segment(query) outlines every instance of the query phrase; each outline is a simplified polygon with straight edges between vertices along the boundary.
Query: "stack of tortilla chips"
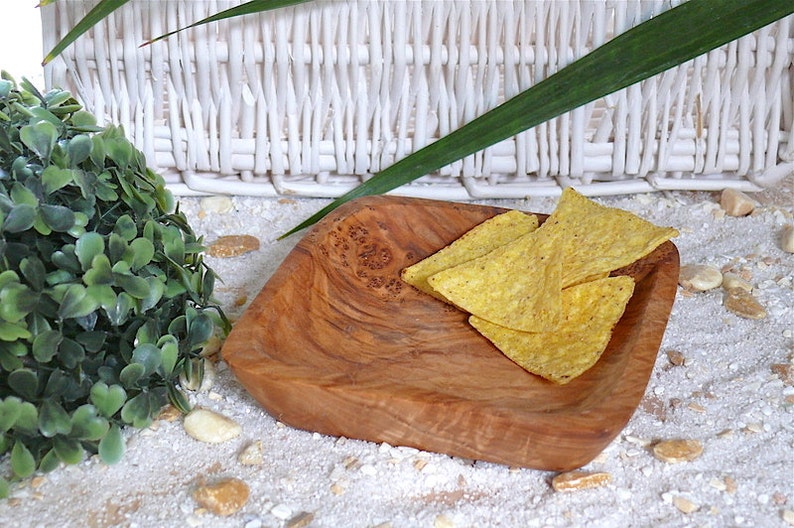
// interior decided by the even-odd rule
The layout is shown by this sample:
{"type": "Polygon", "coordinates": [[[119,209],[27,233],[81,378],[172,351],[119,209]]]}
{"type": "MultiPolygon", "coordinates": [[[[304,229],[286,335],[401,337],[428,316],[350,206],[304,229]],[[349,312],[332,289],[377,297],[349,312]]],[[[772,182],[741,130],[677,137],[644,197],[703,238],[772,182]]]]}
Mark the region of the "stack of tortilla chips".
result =
{"type": "Polygon", "coordinates": [[[556,209],[539,228],[536,216],[511,210],[485,221],[442,250],[403,270],[401,278],[410,284],[469,313],[469,323],[513,361],[528,371],[559,384],[567,383],[594,365],[608,345],[614,327],[620,319],[633,292],[634,280],[627,276],[609,276],[611,272],[646,256],[662,243],[678,234],[675,229],[658,227],[627,211],[601,206],[568,187],[563,192],[556,209]]]}

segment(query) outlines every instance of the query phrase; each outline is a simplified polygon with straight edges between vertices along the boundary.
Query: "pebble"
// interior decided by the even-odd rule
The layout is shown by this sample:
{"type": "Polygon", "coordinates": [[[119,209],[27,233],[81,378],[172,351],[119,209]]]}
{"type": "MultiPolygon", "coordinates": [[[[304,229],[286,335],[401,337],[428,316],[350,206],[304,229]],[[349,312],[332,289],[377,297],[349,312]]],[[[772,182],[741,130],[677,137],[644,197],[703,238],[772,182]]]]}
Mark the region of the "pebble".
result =
{"type": "Polygon", "coordinates": [[[241,426],[229,418],[213,411],[207,409],[195,408],[186,415],[183,426],[187,434],[196,440],[208,443],[221,443],[232,439],[240,435],[242,431],[241,426]]]}
{"type": "Polygon", "coordinates": [[[674,506],[680,511],[687,514],[692,513],[698,510],[699,506],[691,501],[683,497],[679,496],[675,496],[672,501],[674,506]]]}
{"type": "Polygon", "coordinates": [[[746,280],[739,275],[735,273],[731,272],[723,273],[723,278],[722,285],[723,289],[728,290],[735,288],[739,288],[748,292],[752,292],[753,288],[751,284],[746,280]]]}
{"type": "Polygon", "coordinates": [[[736,217],[749,215],[754,210],[757,204],[753,199],[743,192],[735,189],[728,188],[722,191],[720,198],[720,205],[727,215],[736,217]]]}
{"type": "Polygon", "coordinates": [[[794,253],[794,224],[787,224],[783,229],[781,233],[780,240],[780,245],[781,249],[789,253],[794,253]]]}
{"type": "Polygon", "coordinates": [[[772,372],[778,376],[782,380],[784,384],[789,385],[789,386],[794,385],[794,365],[790,364],[773,364],[771,367],[772,372]]]}
{"type": "Polygon", "coordinates": [[[671,463],[676,463],[690,461],[694,460],[702,454],[703,448],[702,444],[699,440],[677,439],[658,442],[653,448],[653,453],[656,458],[664,462],[671,463]]]}
{"type": "Polygon", "coordinates": [[[784,521],[785,522],[790,525],[794,526],[794,511],[786,509],[782,511],[781,516],[784,521]]]}
{"type": "Polygon", "coordinates": [[[210,256],[220,258],[229,258],[239,256],[249,252],[258,250],[260,247],[260,243],[259,239],[251,235],[226,235],[220,237],[210,244],[207,250],[210,256]]]}
{"type": "Polygon", "coordinates": [[[751,293],[740,288],[734,288],[726,290],[723,299],[723,305],[730,311],[741,317],[749,319],[757,320],[765,318],[767,314],[765,309],[751,293]]]}
{"type": "Polygon", "coordinates": [[[215,213],[222,214],[230,212],[234,208],[232,200],[229,196],[217,195],[219,196],[213,196],[202,198],[200,201],[200,211],[205,214],[208,213],[215,213]]]}
{"type": "Polygon", "coordinates": [[[714,266],[699,264],[689,264],[681,267],[679,273],[679,283],[682,287],[692,291],[705,291],[719,287],[723,281],[723,276],[720,270],[714,266]]]}
{"type": "Polygon", "coordinates": [[[285,524],[285,528],[305,528],[311,524],[314,519],[314,513],[304,511],[297,514],[289,519],[285,524]]]}
{"type": "Polygon", "coordinates": [[[262,441],[257,441],[248,445],[242,450],[238,456],[238,462],[243,465],[252,466],[257,466],[262,465],[264,461],[263,451],[263,445],[262,441]]]}
{"type": "Polygon", "coordinates": [[[552,480],[552,486],[554,490],[560,492],[594,488],[606,485],[611,481],[611,474],[604,472],[569,471],[556,475],[552,480]]]}
{"type": "Polygon", "coordinates": [[[680,351],[674,350],[667,351],[667,356],[670,363],[674,366],[683,366],[686,361],[685,356],[680,351]]]}
{"type": "Polygon", "coordinates": [[[193,496],[200,506],[217,515],[228,516],[237,512],[244,506],[248,499],[250,491],[248,486],[244,481],[234,478],[227,478],[213,484],[202,486],[196,489],[193,496]]]}

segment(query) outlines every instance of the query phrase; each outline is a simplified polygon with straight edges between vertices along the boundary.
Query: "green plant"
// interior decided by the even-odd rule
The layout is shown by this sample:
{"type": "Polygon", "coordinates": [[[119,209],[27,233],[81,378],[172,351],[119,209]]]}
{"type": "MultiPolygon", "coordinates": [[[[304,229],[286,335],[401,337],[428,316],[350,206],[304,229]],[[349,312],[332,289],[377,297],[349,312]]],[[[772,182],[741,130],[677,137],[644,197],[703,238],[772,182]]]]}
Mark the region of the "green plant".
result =
{"type": "MultiPolygon", "coordinates": [[[[121,459],[124,449],[122,426],[146,427],[168,400],[185,412],[190,406],[178,387],[180,374],[194,380],[201,375],[199,352],[218,327],[229,328],[222,312],[211,301],[215,275],[202,261],[203,246],[177,208],[162,178],[147,169],[143,155],[133,147],[119,127],[101,128],[67,91],[54,90],[43,94],[25,80],[18,85],[4,73],[0,82],[0,454],[9,452],[13,478],[25,478],[37,470],[49,471],[61,463],[78,463],[87,453],[96,453],[109,464],[121,459]]],[[[8,482],[0,477],[0,495],[7,494],[8,482]]]]}
{"type": "MultiPolygon", "coordinates": [[[[790,0],[688,0],[618,36],[549,77],[435,142],[409,155],[343,195],[283,235],[282,238],[314,223],[343,203],[358,197],[387,192],[476,152],[582,105],[626,87],[691,59],[794,13],[794,3],[790,0]]],[[[185,29],[228,18],[276,9],[311,0],[251,0],[154,39],[145,44],[151,44],[185,29]]],[[[83,33],[130,0],[101,0],[44,59],[50,61],[83,33]]],[[[43,0],[42,6],[58,0],[43,0]]]]}

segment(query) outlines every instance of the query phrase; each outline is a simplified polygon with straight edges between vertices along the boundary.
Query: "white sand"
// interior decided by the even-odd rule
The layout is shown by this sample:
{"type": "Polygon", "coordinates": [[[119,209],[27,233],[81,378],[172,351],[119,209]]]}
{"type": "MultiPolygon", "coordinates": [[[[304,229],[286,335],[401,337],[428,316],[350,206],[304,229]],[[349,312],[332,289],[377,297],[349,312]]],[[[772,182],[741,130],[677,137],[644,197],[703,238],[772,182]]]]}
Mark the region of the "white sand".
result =
{"type": "MultiPolygon", "coordinates": [[[[771,370],[772,365],[792,362],[794,256],[779,249],[779,236],[785,223],[791,223],[794,204],[790,179],[784,187],[756,195],[762,206],[749,218],[720,217],[714,194],[705,193],[674,193],[598,199],[605,203],[625,208],[661,225],[673,225],[682,232],[676,242],[683,263],[701,263],[745,269],[769,315],[760,322],[739,318],[721,306],[722,291],[678,296],[644,400],[622,434],[584,470],[609,472],[612,483],[597,489],[558,493],[549,486],[553,473],[459,459],[412,449],[329,437],[284,426],[262,410],[221,365],[212,391],[193,395],[193,404],[224,413],[244,428],[240,437],[219,445],[203,444],[186,436],[180,421],[158,421],[148,431],[128,431],[128,451],[121,463],[109,467],[94,459],[26,481],[0,507],[0,526],[140,526],[272,527],[287,526],[349,527],[592,526],[784,526],[794,506],[794,390],[771,370]],[[200,510],[191,495],[198,484],[235,476],[250,485],[251,497],[239,513],[223,518],[200,510]],[[701,440],[704,454],[694,461],[670,465],[653,457],[648,444],[675,437],[701,440]],[[245,446],[261,440],[265,459],[261,466],[241,466],[236,457],[245,446]],[[685,366],[671,366],[666,353],[674,350],[684,354],[685,366]],[[689,514],[679,510],[683,497],[697,508],[689,514]]],[[[233,212],[200,214],[200,199],[184,197],[181,201],[196,230],[210,242],[222,234],[255,234],[263,244],[259,251],[231,259],[207,259],[224,280],[216,290],[231,316],[237,317],[243,308],[231,306],[243,296],[252,299],[300,237],[276,242],[275,237],[324,204],[325,200],[280,200],[235,197],[233,212]]],[[[530,211],[549,212],[555,207],[553,198],[499,203],[530,211]]]]}

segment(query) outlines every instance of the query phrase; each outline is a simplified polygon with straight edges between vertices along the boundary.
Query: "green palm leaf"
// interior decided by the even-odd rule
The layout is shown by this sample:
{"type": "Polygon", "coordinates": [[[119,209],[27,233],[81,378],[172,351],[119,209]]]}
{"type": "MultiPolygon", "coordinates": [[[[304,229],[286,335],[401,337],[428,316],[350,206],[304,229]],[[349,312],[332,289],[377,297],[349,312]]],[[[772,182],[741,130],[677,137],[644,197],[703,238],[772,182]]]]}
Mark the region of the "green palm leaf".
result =
{"type": "Polygon", "coordinates": [[[155,38],[143,44],[146,45],[162,40],[184,30],[205,24],[230,18],[278,9],[289,6],[307,2],[312,0],[251,0],[247,2],[220,12],[191,24],[155,38]]]}
{"type": "MultiPolygon", "coordinates": [[[[81,20],[70,30],[67,34],[43,59],[42,66],[44,66],[56,57],[73,42],[97,23],[128,2],[130,0],[102,0],[81,20]]],[[[38,6],[41,7],[54,3],[55,0],[42,0],[38,6]]]]}
{"type": "Polygon", "coordinates": [[[343,203],[359,197],[387,192],[476,152],[578,107],[676,66],[793,13],[794,7],[792,0],[689,0],[623,33],[530,88],[468,123],[450,134],[402,159],[340,197],[280,237],[285,237],[313,224],[343,203]]]}

